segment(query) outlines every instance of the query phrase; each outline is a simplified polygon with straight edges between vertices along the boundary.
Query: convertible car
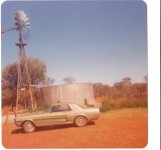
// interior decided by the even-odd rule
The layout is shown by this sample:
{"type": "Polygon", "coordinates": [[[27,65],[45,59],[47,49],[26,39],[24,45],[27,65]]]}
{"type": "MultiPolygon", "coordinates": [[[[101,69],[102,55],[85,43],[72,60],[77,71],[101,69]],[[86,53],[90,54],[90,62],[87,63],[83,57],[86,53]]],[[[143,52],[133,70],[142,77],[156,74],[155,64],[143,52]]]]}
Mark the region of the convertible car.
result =
{"type": "Polygon", "coordinates": [[[87,108],[83,108],[76,104],[57,104],[50,106],[47,110],[40,112],[28,113],[24,114],[20,114],[15,117],[15,124],[20,127],[22,127],[25,132],[28,133],[35,131],[36,127],[39,126],[51,125],[64,124],[73,124],[73,122],[76,126],[81,127],[87,125],[88,121],[94,120],[99,118],[100,113],[99,108],[95,108],[91,107],[87,108]]]}

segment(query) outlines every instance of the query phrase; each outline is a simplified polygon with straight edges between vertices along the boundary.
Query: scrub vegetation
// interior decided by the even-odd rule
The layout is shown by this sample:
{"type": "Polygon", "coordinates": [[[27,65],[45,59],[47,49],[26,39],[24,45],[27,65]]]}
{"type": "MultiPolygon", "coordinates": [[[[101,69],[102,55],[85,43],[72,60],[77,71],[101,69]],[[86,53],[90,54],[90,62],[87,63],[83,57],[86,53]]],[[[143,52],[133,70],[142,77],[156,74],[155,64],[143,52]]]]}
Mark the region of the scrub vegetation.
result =
{"type": "MultiPolygon", "coordinates": [[[[97,103],[102,103],[100,110],[104,112],[111,109],[130,108],[143,107],[147,107],[147,76],[145,76],[143,82],[141,83],[133,83],[131,78],[129,77],[125,77],[121,79],[121,81],[115,83],[111,86],[107,84],[99,83],[93,83],[94,97],[97,103]]],[[[33,97],[34,101],[38,107],[37,110],[40,110],[45,107],[41,104],[41,97],[39,89],[35,87],[41,85],[46,86],[50,86],[54,84],[55,80],[54,78],[51,78],[47,76],[47,70],[46,66],[41,60],[34,58],[29,57],[31,58],[28,58],[28,67],[30,74],[30,78],[32,87],[33,97]]],[[[14,111],[14,108],[16,104],[17,76],[17,63],[12,63],[3,68],[2,73],[2,106],[3,108],[10,107],[10,111],[14,111]]],[[[19,108],[25,109],[27,104],[28,111],[30,108],[29,100],[24,100],[26,101],[19,102],[19,108]]],[[[75,82],[75,79],[71,77],[67,77],[63,79],[63,80],[65,84],[69,84],[75,82]]]]}

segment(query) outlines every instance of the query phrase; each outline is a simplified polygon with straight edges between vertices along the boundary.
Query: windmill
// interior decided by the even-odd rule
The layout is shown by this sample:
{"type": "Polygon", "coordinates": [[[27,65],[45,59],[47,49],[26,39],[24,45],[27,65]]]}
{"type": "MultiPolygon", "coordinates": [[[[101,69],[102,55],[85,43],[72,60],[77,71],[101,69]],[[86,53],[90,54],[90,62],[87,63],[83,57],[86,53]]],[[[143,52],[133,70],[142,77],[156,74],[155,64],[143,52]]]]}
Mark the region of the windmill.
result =
{"type": "Polygon", "coordinates": [[[27,16],[24,12],[23,10],[18,10],[15,14],[15,27],[7,30],[2,30],[1,33],[3,34],[9,31],[16,30],[17,30],[19,36],[19,40],[16,44],[17,47],[18,45],[19,50],[19,54],[18,61],[17,66],[18,64],[18,72],[17,89],[16,107],[16,113],[15,111],[16,115],[18,110],[18,105],[19,103],[23,103],[26,109],[28,105],[32,105],[31,106],[33,110],[35,106],[34,104],[32,92],[30,81],[30,77],[27,64],[27,57],[25,53],[25,49],[23,48],[28,44],[24,41],[27,41],[29,32],[30,26],[29,20],[27,16]]]}
{"type": "Polygon", "coordinates": [[[16,108],[16,112],[17,114],[18,107],[18,103],[21,102],[25,102],[25,108],[31,101],[31,106],[33,110],[34,108],[33,98],[32,91],[30,82],[30,78],[28,70],[27,62],[27,58],[26,56],[24,47],[28,44],[25,42],[28,36],[29,28],[30,30],[29,25],[30,25],[29,20],[26,14],[22,10],[18,10],[15,14],[15,25],[17,30],[19,34],[19,42],[15,45],[19,47],[19,52],[18,69],[18,74],[17,89],[17,93],[16,108]]]}

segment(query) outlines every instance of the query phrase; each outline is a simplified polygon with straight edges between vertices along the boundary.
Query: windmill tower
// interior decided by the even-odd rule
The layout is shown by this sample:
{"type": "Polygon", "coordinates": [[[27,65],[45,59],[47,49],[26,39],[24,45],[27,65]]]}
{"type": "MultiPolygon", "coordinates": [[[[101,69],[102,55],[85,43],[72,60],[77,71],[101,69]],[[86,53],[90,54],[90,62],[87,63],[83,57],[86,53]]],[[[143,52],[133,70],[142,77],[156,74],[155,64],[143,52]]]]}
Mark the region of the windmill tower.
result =
{"type": "Polygon", "coordinates": [[[18,104],[20,103],[26,106],[24,107],[27,108],[30,104],[33,110],[36,106],[36,105],[33,100],[32,90],[31,88],[30,77],[28,69],[27,61],[27,57],[25,53],[25,49],[23,48],[28,44],[24,41],[27,41],[29,32],[30,26],[29,20],[27,16],[24,12],[23,10],[18,10],[15,14],[15,27],[6,30],[2,29],[1,32],[1,34],[3,34],[10,31],[17,30],[19,36],[19,40],[16,44],[17,47],[18,45],[19,51],[19,56],[17,65],[18,71],[17,89],[16,107],[16,112],[15,112],[17,115],[18,108],[18,104]]]}
{"type": "Polygon", "coordinates": [[[27,44],[25,41],[27,40],[28,34],[30,28],[29,25],[30,25],[29,20],[26,14],[22,10],[18,10],[15,14],[15,23],[16,29],[19,35],[19,40],[16,44],[17,47],[18,45],[19,50],[18,67],[18,74],[17,87],[17,91],[16,108],[16,113],[17,115],[18,108],[18,104],[21,103],[25,105],[25,108],[27,108],[30,104],[33,110],[34,109],[34,105],[32,92],[30,80],[30,77],[28,69],[27,61],[27,57],[25,53],[25,49],[24,48],[27,44]]]}

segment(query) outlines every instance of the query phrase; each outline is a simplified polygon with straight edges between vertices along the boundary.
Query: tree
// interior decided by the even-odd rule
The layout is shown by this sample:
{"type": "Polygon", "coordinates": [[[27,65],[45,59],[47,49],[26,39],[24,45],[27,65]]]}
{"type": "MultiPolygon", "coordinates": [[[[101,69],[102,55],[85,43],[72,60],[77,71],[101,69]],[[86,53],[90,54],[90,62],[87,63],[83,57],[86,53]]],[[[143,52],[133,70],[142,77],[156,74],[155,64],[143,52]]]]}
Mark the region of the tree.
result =
{"type": "Polygon", "coordinates": [[[133,92],[135,96],[143,96],[147,95],[147,84],[145,83],[137,83],[133,84],[133,92]]]}
{"type": "Polygon", "coordinates": [[[31,84],[36,85],[37,85],[45,81],[46,79],[46,73],[47,71],[46,66],[43,62],[36,58],[32,59],[34,58],[29,57],[28,60],[28,68],[30,76],[31,84]]]}
{"type": "Polygon", "coordinates": [[[17,64],[15,63],[11,64],[10,64],[5,67],[2,71],[2,106],[7,105],[12,105],[12,109],[16,104],[16,95],[17,79],[17,64]]]}
{"type": "MultiPolygon", "coordinates": [[[[16,97],[17,81],[18,76],[17,69],[17,63],[15,62],[16,63],[9,64],[3,68],[2,73],[2,103],[6,105],[15,105],[16,101],[16,97]]],[[[43,83],[48,78],[46,74],[47,74],[47,71],[46,66],[42,61],[38,60],[40,59],[32,58],[31,57],[27,59],[28,61],[28,68],[30,76],[31,84],[32,85],[38,85],[43,83]]],[[[33,97],[34,95],[34,89],[33,91],[33,97]]],[[[50,77],[50,82],[52,80],[50,77]]]]}
{"type": "Polygon", "coordinates": [[[64,83],[66,84],[70,84],[75,82],[75,79],[71,77],[67,77],[63,79],[64,83]]]}
{"type": "Polygon", "coordinates": [[[114,101],[132,99],[136,97],[139,98],[146,98],[148,93],[147,92],[147,83],[136,83],[132,84],[131,79],[130,77],[125,77],[121,79],[121,81],[114,83],[113,86],[110,86],[106,84],[100,83],[95,83],[93,86],[94,91],[94,95],[95,99],[99,102],[107,100],[107,101],[114,100],[114,101]]]}
{"type": "Polygon", "coordinates": [[[11,64],[10,64],[5,67],[2,71],[2,86],[4,86],[4,85],[9,88],[12,89],[16,88],[17,86],[17,64],[15,63],[11,64]]]}
{"type": "Polygon", "coordinates": [[[100,102],[101,101],[102,101],[106,98],[104,97],[108,98],[109,97],[109,93],[111,89],[111,87],[109,85],[100,83],[96,83],[93,85],[94,95],[95,99],[100,102]]]}
{"type": "Polygon", "coordinates": [[[56,80],[53,78],[46,76],[44,82],[43,80],[42,85],[46,86],[50,86],[54,84],[56,80]]]}
{"type": "Polygon", "coordinates": [[[126,78],[122,78],[122,83],[126,86],[130,86],[131,84],[131,78],[129,77],[124,77],[126,78]]]}

